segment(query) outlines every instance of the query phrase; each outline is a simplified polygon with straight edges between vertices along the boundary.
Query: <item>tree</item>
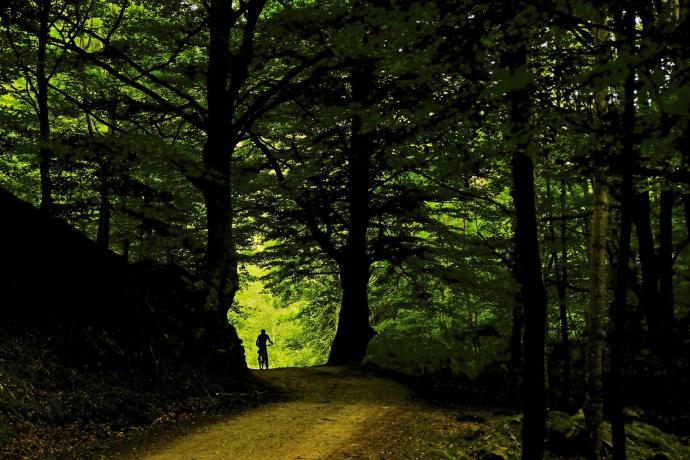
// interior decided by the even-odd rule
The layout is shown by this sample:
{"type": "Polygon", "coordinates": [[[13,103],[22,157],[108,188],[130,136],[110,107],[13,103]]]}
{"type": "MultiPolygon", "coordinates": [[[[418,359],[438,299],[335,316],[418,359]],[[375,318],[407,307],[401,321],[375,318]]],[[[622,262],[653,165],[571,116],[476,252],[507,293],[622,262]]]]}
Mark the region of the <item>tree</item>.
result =
{"type": "Polygon", "coordinates": [[[233,179],[232,165],[234,153],[238,145],[247,138],[257,117],[280,102],[279,96],[289,84],[327,55],[283,56],[257,53],[260,19],[267,6],[266,0],[254,0],[237,5],[227,0],[212,0],[199,7],[191,3],[180,6],[175,2],[161,4],[143,14],[124,1],[114,15],[111,9],[102,11],[104,27],[89,28],[85,20],[90,12],[86,11],[78,19],[62,18],[99,44],[101,49],[95,53],[85,50],[73,40],[55,39],[60,45],[82,59],[100,67],[162,109],[174,114],[205,135],[199,168],[187,166],[185,171],[189,180],[204,196],[207,235],[205,276],[209,289],[209,312],[212,318],[211,324],[225,324],[227,311],[238,288],[237,253],[234,234],[233,179]],[[154,27],[161,27],[165,30],[181,27],[183,32],[173,33],[173,40],[165,44],[169,55],[151,60],[131,51],[131,40],[146,40],[140,32],[128,40],[124,35],[135,24],[141,24],[155,12],[175,11],[173,18],[177,22],[159,21],[145,28],[157,33],[154,27]],[[269,69],[273,62],[283,64],[282,73],[260,75],[258,69],[269,69]],[[192,83],[199,69],[205,69],[205,79],[202,85],[192,83]],[[199,60],[195,54],[196,47],[202,47],[208,53],[199,60]]]}
{"type": "MultiPolygon", "coordinates": [[[[603,354],[605,339],[603,327],[603,314],[607,307],[607,277],[606,262],[608,234],[609,200],[609,191],[604,174],[598,173],[592,180],[592,218],[589,254],[591,279],[590,284],[590,299],[585,318],[587,327],[586,358],[586,375],[587,385],[585,411],[590,444],[589,455],[593,458],[600,458],[602,445],[601,434],[603,418],[603,354]]],[[[604,124],[603,120],[608,112],[608,103],[605,88],[600,87],[593,90],[594,100],[592,107],[592,124],[595,142],[591,153],[597,157],[599,162],[606,156],[607,148],[603,130],[604,124]]],[[[608,30],[596,27],[591,31],[598,58],[603,61],[608,53],[608,30]]],[[[596,18],[603,23],[605,14],[596,18]]],[[[606,171],[602,167],[597,171],[606,171]]]]}
{"type": "Polygon", "coordinates": [[[540,459],[544,456],[545,418],[546,408],[545,404],[546,394],[544,377],[545,363],[544,353],[546,326],[547,298],[542,276],[542,267],[537,228],[536,203],[533,160],[531,156],[535,147],[530,141],[530,115],[532,111],[530,103],[531,77],[529,73],[527,50],[529,35],[529,27],[536,15],[534,8],[523,4],[519,9],[507,8],[507,16],[513,20],[505,32],[503,62],[515,84],[505,93],[508,107],[508,119],[510,124],[508,144],[512,158],[513,197],[516,213],[516,237],[517,256],[520,267],[525,328],[524,339],[524,362],[522,398],[524,402],[522,459],[540,459]]]}
{"type": "Polygon", "coordinates": [[[51,81],[58,71],[65,54],[50,46],[50,33],[59,33],[68,37],[75,32],[65,25],[58,25],[59,18],[69,9],[69,4],[51,0],[38,0],[24,4],[10,2],[0,9],[4,30],[5,44],[12,52],[15,64],[20,70],[26,86],[23,90],[16,74],[8,84],[16,91],[24,91],[24,97],[31,101],[38,123],[39,140],[38,151],[41,191],[40,205],[42,209],[49,213],[53,212],[53,181],[51,177],[51,165],[54,155],[52,148],[50,113],[50,89],[51,81]]]}

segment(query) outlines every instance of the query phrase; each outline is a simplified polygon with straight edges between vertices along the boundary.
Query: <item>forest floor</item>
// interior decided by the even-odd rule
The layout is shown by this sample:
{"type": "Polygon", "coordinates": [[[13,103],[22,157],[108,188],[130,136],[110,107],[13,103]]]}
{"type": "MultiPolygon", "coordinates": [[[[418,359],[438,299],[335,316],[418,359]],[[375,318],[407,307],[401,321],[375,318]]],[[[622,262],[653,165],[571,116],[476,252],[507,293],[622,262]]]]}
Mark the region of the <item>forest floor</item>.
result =
{"type": "Polygon", "coordinates": [[[395,381],[347,368],[331,367],[288,368],[254,372],[258,379],[280,390],[289,397],[230,417],[225,420],[201,426],[188,426],[170,436],[162,436],[151,444],[130,446],[117,454],[117,458],[154,460],[173,459],[209,460],[214,459],[386,459],[467,458],[506,459],[512,457],[518,446],[515,431],[519,431],[520,418],[481,412],[463,413],[426,404],[417,399],[408,387],[395,381]],[[493,437],[500,438],[499,442],[491,441],[493,437]]]}
{"type": "MultiPolygon", "coordinates": [[[[89,424],[79,423],[40,422],[50,414],[41,408],[44,401],[55,401],[55,394],[28,394],[16,401],[36,400],[34,416],[15,417],[14,428],[29,424],[33,429],[24,430],[3,449],[0,437],[0,458],[25,459],[205,460],[224,459],[396,459],[511,460],[520,458],[520,409],[501,399],[498,393],[460,385],[457,381],[437,377],[421,379],[384,374],[362,368],[314,367],[310,368],[283,368],[252,372],[264,388],[251,393],[208,393],[202,398],[185,400],[161,413],[150,423],[122,420],[117,427],[105,420],[89,424]]],[[[690,460],[690,437],[670,435],[639,420],[630,420],[628,426],[628,457],[632,460],[690,460]]],[[[582,458],[584,427],[581,411],[574,415],[551,410],[548,434],[548,460],[582,458]]],[[[88,386],[84,398],[105,404],[103,391],[88,386]]],[[[605,430],[605,444],[611,438],[608,426],[605,430]]],[[[85,414],[94,409],[85,406],[85,414]]]]}
{"type": "MultiPolygon", "coordinates": [[[[116,454],[112,452],[103,458],[156,460],[285,459],[396,459],[511,460],[520,458],[520,435],[521,417],[507,405],[488,404],[479,397],[459,402],[443,401],[443,396],[417,386],[409,386],[392,379],[358,369],[339,367],[316,367],[312,368],[288,368],[254,371],[255,376],[265,384],[276,388],[284,398],[233,415],[199,424],[183,424],[155,438],[122,447],[116,454]]],[[[628,457],[635,460],[690,460],[690,439],[669,435],[650,425],[631,420],[628,426],[628,457]]],[[[583,439],[583,421],[562,412],[551,412],[547,460],[584,458],[576,453],[586,444],[583,439]]]]}

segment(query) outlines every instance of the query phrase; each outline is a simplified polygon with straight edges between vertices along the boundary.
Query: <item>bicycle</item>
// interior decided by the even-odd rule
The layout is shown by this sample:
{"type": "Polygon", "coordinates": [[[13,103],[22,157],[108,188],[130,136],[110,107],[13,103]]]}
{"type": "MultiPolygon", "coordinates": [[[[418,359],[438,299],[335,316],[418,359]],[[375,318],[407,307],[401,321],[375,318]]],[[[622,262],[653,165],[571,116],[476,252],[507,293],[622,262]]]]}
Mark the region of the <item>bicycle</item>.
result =
{"type": "MultiPolygon", "coordinates": [[[[269,362],[268,358],[267,347],[263,347],[265,348],[259,348],[257,354],[258,352],[258,360],[259,368],[262,369],[268,369],[269,367],[269,362]]],[[[267,344],[267,346],[271,346],[269,345],[267,344]]]]}

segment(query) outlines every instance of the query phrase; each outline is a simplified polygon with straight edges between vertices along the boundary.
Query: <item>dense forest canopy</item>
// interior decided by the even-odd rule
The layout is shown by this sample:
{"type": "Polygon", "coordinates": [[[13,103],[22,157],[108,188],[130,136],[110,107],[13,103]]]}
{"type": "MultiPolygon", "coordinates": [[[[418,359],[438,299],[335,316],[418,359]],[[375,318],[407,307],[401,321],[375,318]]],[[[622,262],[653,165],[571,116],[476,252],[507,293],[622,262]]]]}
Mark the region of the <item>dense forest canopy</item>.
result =
{"type": "Polygon", "coordinates": [[[687,0],[629,1],[396,1],[138,0],[10,0],[0,3],[0,186],[81,230],[102,248],[119,254],[132,263],[147,260],[181,267],[199,276],[205,293],[204,319],[209,336],[243,335],[245,346],[253,346],[257,313],[282,316],[284,362],[296,364],[370,362],[412,373],[441,373],[500,380],[513,392],[523,387],[525,459],[542,458],[545,407],[570,411],[584,406],[593,458],[600,456],[603,417],[612,421],[614,456],[624,459],[623,407],[642,406],[652,421],[669,424],[690,409],[682,390],[690,380],[690,173],[690,4],[687,0]]]}

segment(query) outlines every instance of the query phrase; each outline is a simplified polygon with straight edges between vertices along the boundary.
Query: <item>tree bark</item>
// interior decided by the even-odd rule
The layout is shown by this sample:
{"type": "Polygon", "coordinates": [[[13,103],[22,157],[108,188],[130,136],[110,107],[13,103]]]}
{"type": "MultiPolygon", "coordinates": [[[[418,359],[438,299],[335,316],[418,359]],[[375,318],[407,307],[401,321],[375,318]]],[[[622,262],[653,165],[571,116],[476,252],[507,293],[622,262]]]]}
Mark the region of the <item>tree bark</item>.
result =
{"type": "Polygon", "coordinates": [[[226,314],[232,303],[238,287],[237,256],[234,243],[233,226],[234,211],[232,197],[231,162],[237,139],[232,131],[233,105],[228,93],[228,81],[232,59],[229,44],[233,13],[231,2],[224,0],[214,0],[209,3],[209,31],[207,83],[207,94],[208,108],[206,126],[206,137],[202,157],[205,168],[205,175],[200,186],[206,207],[207,217],[206,279],[209,286],[208,310],[214,312],[221,324],[227,323],[226,314]]]}
{"type": "MultiPolygon", "coordinates": [[[[532,159],[518,148],[512,159],[513,195],[516,210],[517,228],[516,236],[521,267],[525,322],[524,345],[524,377],[523,394],[524,402],[523,437],[523,459],[542,459],[544,452],[545,422],[545,362],[544,355],[547,299],[542,277],[541,262],[537,232],[534,180],[534,169],[532,159]]],[[[516,103],[516,108],[522,105],[516,103]]],[[[513,117],[518,117],[514,112],[513,117]]]]}
{"type": "MultiPolygon", "coordinates": [[[[348,172],[348,198],[349,214],[347,239],[341,255],[340,270],[342,297],[337,329],[328,360],[328,364],[342,364],[362,361],[365,356],[368,343],[375,334],[369,323],[368,289],[370,262],[368,252],[367,236],[370,214],[369,206],[370,196],[370,164],[375,148],[370,128],[363,125],[361,114],[354,114],[351,121],[352,136],[351,144],[347,150],[348,172]]],[[[366,108],[370,106],[373,92],[373,69],[371,63],[364,63],[351,73],[352,93],[353,101],[366,108]]]]}
{"type": "MultiPolygon", "coordinates": [[[[589,255],[590,285],[589,305],[585,313],[586,333],[585,347],[586,383],[586,390],[584,412],[589,441],[589,458],[596,460],[601,458],[603,412],[603,353],[605,342],[603,327],[603,316],[607,303],[606,295],[607,281],[607,272],[606,268],[609,207],[609,189],[603,178],[595,176],[592,180],[592,214],[589,255]]],[[[608,110],[606,93],[603,89],[594,88],[594,103],[592,107],[592,122],[595,137],[603,126],[602,117],[608,110]]],[[[595,27],[592,31],[595,46],[599,47],[599,54],[604,55],[603,47],[608,40],[608,31],[595,27]]],[[[602,148],[597,146],[592,150],[593,154],[599,154],[602,148]]]]}
{"type": "Polygon", "coordinates": [[[589,435],[589,456],[593,459],[601,458],[602,437],[601,428],[603,420],[603,354],[605,339],[602,323],[602,318],[606,303],[606,287],[607,283],[606,262],[606,250],[608,227],[609,203],[609,196],[608,187],[596,177],[593,181],[593,202],[590,247],[590,296],[588,308],[585,315],[586,329],[586,397],[584,410],[586,418],[586,424],[589,435]]]}

